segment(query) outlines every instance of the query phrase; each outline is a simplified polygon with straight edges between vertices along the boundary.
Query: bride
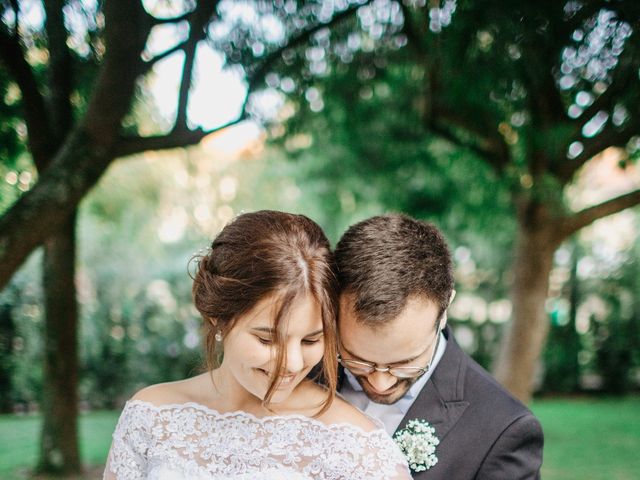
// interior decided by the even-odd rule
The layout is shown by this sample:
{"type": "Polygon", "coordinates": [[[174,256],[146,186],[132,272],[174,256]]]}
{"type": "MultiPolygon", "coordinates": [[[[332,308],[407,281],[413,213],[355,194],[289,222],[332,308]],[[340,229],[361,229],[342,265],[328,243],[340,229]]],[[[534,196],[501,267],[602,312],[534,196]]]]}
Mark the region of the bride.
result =
{"type": "Polygon", "coordinates": [[[256,479],[274,480],[333,479],[402,480],[411,478],[402,453],[381,427],[335,394],[337,380],[336,339],[337,292],[328,241],[319,226],[305,216],[272,211],[260,211],[241,215],[224,228],[212,244],[209,253],[199,258],[193,285],[194,302],[205,322],[208,366],[206,373],[185,380],[151,386],[140,391],[125,405],[114,434],[103,479],[201,480],[256,479]],[[319,362],[327,387],[318,385],[306,377],[319,362]]]}

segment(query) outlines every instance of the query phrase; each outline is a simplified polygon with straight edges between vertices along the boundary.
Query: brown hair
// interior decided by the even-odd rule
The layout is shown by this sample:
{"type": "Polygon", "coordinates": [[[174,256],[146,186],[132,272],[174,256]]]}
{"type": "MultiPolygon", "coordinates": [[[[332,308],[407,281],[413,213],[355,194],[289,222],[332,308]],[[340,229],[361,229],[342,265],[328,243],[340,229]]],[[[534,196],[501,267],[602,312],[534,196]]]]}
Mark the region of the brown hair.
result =
{"type": "Polygon", "coordinates": [[[410,295],[418,295],[435,302],[439,309],[439,319],[448,307],[454,284],[452,259],[445,238],[434,225],[399,214],[389,214],[373,217],[353,225],[346,231],[337,245],[335,255],[339,283],[342,292],[353,297],[353,308],[358,321],[369,326],[381,325],[394,319],[402,312],[410,295]]]}
{"type": "MultiPolygon", "coordinates": [[[[208,253],[200,257],[192,288],[194,304],[205,320],[207,364],[210,369],[215,368],[216,349],[215,334],[219,328],[225,334],[232,329],[239,317],[251,310],[260,300],[271,294],[277,295],[274,319],[277,373],[283,371],[286,358],[283,331],[286,327],[281,320],[286,317],[292,302],[301,295],[311,294],[320,306],[324,333],[324,354],[320,374],[326,383],[327,397],[318,414],[327,410],[334,398],[337,382],[337,336],[336,329],[337,307],[337,281],[334,274],[333,259],[328,240],[319,226],[306,216],[274,211],[264,210],[240,215],[227,225],[214,240],[208,253]]],[[[263,402],[266,409],[277,387],[278,377],[272,379],[263,402]]]]}

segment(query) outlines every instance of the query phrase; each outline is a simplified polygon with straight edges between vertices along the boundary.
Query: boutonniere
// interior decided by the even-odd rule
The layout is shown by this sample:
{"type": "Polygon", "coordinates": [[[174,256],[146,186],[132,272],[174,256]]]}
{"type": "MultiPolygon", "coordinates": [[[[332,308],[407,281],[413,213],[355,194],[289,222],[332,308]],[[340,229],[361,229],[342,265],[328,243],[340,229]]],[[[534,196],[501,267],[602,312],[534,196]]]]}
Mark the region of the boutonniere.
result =
{"type": "Polygon", "coordinates": [[[439,440],[435,434],[435,430],[427,421],[420,419],[414,419],[407,423],[406,427],[396,432],[393,438],[399,446],[406,458],[411,469],[416,472],[425,471],[435,466],[438,460],[435,454],[436,447],[439,443],[439,440]]]}

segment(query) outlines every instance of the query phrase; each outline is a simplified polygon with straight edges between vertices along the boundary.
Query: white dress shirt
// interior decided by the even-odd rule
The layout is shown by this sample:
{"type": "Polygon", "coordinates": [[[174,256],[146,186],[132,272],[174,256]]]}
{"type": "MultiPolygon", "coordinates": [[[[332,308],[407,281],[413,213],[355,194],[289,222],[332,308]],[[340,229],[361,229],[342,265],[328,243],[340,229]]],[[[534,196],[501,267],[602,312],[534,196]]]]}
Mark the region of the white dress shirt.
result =
{"type": "Polygon", "coordinates": [[[393,435],[415,400],[428,381],[444,353],[447,341],[443,333],[440,333],[440,339],[437,350],[432,363],[428,371],[415,383],[411,387],[400,400],[393,404],[389,405],[379,404],[374,402],[368,398],[353,374],[349,370],[345,369],[346,381],[344,381],[340,390],[341,395],[348,401],[366,414],[381,421],[384,425],[386,431],[391,435],[393,435]]]}

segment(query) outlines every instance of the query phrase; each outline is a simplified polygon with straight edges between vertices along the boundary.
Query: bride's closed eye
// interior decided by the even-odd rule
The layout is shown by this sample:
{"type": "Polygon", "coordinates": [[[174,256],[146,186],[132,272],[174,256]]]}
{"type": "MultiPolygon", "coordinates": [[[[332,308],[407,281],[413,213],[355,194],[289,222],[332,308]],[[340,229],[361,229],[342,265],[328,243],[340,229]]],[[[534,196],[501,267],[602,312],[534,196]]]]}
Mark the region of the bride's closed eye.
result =
{"type": "Polygon", "coordinates": [[[305,345],[312,345],[316,344],[322,340],[322,336],[320,336],[318,337],[306,339],[303,339],[302,342],[305,345]]]}
{"type": "MultiPolygon", "coordinates": [[[[305,345],[312,345],[316,344],[322,340],[322,336],[317,337],[305,339],[302,340],[302,344],[305,345]]],[[[274,342],[272,338],[264,337],[255,335],[255,337],[261,344],[266,345],[273,345],[274,342]]]]}

